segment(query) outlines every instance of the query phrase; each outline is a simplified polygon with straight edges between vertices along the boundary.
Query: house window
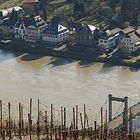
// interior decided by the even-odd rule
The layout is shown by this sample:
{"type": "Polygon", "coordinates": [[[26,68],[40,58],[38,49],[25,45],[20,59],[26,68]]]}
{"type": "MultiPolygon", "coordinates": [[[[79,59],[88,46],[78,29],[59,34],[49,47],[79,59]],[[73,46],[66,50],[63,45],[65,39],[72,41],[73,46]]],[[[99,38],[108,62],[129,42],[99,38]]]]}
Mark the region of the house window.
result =
{"type": "Polygon", "coordinates": [[[100,44],[101,43],[104,41],[100,40],[100,44]]]}

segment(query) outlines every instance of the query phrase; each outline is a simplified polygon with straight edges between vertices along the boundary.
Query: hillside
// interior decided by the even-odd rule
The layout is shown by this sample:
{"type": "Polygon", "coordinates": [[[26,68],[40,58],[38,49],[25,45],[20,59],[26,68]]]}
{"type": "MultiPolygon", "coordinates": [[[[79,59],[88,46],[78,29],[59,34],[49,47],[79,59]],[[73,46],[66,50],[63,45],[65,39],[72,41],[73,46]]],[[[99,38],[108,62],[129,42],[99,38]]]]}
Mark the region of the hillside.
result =
{"type": "MultiPolygon", "coordinates": [[[[54,4],[54,2],[48,5],[48,19],[50,19],[55,15],[60,15],[64,18],[67,23],[70,22],[78,22],[86,24],[91,24],[99,26],[97,27],[102,27],[106,29],[107,28],[111,25],[110,24],[107,19],[100,15],[99,10],[99,6],[97,1],[95,0],[94,0],[90,3],[84,3],[85,9],[85,13],[82,15],[78,13],[75,13],[74,10],[74,6],[75,2],[67,3],[64,4],[63,2],[58,4],[54,4]]],[[[55,0],[57,1],[59,0],[55,0]]],[[[79,6],[80,8],[80,5],[79,6]]]]}
{"type": "MultiPolygon", "coordinates": [[[[97,26],[103,29],[106,29],[116,27],[120,27],[129,26],[130,24],[137,25],[140,23],[140,1],[136,0],[134,1],[136,2],[132,2],[128,0],[121,0],[123,1],[117,0],[103,0],[105,1],[90,0],[84,1],[86,0],[67,0],[67,4],[64,0],[54,0],[54,1],[47,3],[49,4],[44,4],[43,7],[45,7],[47,11],[47,19],[49,20],[55,15],[60,15],[65,23],[74,22],[79,22],[87,24],[92,24],[97,26]]],[[[0,0],[0,9],[13,6],[16,4],[16,5],[20,5],[22,4],[22,0],[0,0]]],[[[43,3],[44,3],[44,0],[39,0],[43,3]]]]}
{"type": "MultiPolygon", "coordinates": [[[[70,3],[65,3],[64,0],[55,0],[51,2],[47,5],[48,16],[48,20],[49,20],[55,15],[67,16],[66,17],[66,22],[70,22],[68,21],[67,20],[71,20],[71,19],[76,22],[88,23],[93,24],[97,24],[98,26],[101,25],[105,27],[108,25],[108,24],[104,18],[104,20],[100,18],[99,17],[97,2],[93,0],[92,4],[90,5],[85,5],[87,10],[86,15],[83,16],[79,18],[76,18],[73,12],[74,4],[74,2],[70,3]]],[[[22,0],[0,0],[0,9],[2,9],[10,7],[17,5],[21,5],[22,4],[22,0]]]]}
{"type": "Polygon", "coordinates": [[[21,5],[22,3],[22,1],[18,0],[0,0],[0,9],[2,9],[12,7],[16,5],[21,5]]]}

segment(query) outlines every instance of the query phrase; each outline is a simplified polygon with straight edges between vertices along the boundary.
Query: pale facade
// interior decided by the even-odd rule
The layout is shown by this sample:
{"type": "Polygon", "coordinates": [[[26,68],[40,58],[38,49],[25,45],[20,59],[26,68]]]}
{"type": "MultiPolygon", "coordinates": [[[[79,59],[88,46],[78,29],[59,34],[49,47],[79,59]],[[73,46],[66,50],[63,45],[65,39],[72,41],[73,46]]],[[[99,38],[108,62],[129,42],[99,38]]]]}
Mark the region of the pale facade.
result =
{"type": "Polygon", "coordinates": [[[65,27],[61,25],[58,25],[58,28],[54,31],[53,29],[49,28],[44,31],[42,35],[42,40],[45,41],[50,42],[59,43],[67,41],[67,40],[69,37],[69,30],[65,27]]]}
{"type": "Polygon", "coordinates": [[[111,37],[107,39],[99,39],[99,46],[101,46],[107,49],[108,48],[110,48],[116,45],[115,40],[115,38],[113,37],[111,37]]]}
{"type": "Polygon", "coordinates": [[[107,30],[106,32],[102,33],[99,39],[99,41],[98,46],[103,48],[106,49],[111,48],[117,45],[121,42],[122,36],[121,32],[119,30],[115,30],[117,31],[112,33],[111,31],[107,30]]]}
{"type": "MultiPolygon", "coordinates": [[[[137,51],[137,47],[136,44],[132,38],[128,35],[127,36],[123,38],[121,42],[119,47],[125,52],[129,52],[129,53],[137,51]]],[[[139,40],[140,42],[140,39],[139,40]]]]}
{"type": "Polygon", "coordinates": [[[20,26],[17,27],[16,25],[14,29],[15,31],[15,38],[18,39],[23,39],[25,34],[26,29],[25,26],[24,22],[23,21],[20,25],[20,26]]]}
{"type": "Polygon", "coordinates": [[[43,19],[39,16],[37,16],[33,18],[28,17],[18,21],[15,26],[14,31],[15,29],[15,38],[18,39],[24,39],[25,41],[29,41],[29,42],[33,41],[33,42],[38,40],[41,39],[42,35],[42,33],[47,26],[47,25],[43,19]]]}

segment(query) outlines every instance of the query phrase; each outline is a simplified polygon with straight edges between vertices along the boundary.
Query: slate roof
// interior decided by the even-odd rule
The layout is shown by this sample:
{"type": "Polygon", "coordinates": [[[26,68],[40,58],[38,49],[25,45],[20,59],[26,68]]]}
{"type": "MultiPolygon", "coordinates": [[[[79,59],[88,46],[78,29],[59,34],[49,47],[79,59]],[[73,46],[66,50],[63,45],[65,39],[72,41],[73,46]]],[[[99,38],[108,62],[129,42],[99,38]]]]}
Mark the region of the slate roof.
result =
{"type": "Polygon", "coordinates": [[[121,32],[122,34],[122,29],[118,28],[115,28],[111,30],[106,30],[105,32],[101,32],[100,34],[100,38],[103,39],[108,39],[114,36],[116,36],[120,34],[121,32]]]}
{"type": "Polygon", "coordinates": [[[140,37],[138,35],[137,36],[135,32],[131,33],[129,35],[134,43],[138,43],[139,42],[140,44],[140,37]]]}
{"type": "Polygon", "coordinates": [[[2,24],[1,25],[1,26],[8,27],[11,29],[13,29],[17,21],[11,20],[9,18],[5,18],[7,19],[4,19],[2,24]]]}
{"type": "Polygon", "coordinates": [[[100,34],[100,39],[105,39],[105,40],[110,38],[114,36],[111,32],[112,31],[109,30],[105,31],[101,31],[100,34]]]}
{"type": "Polygon", "coordinates": [[[72,22],[74,23],[69,23],[68,28],[73,28],[77,33],[83,26],[83,24],[81,23],[76,23],[72,22]]]}
{"type": "Polygon", "coordinates": [[[136,33],[140,38],[140,29],[138,29],[135,31],[136,33]]]}
{"type": "Polygon", "coordinates": [[[57,35],[62,33],[63,32],[69,30],[67,28],[60,24],[60,18],[57,16],[55,16],[51,21],[46,29],[45,29],[43,33],[57,35]]]}
{"type": "Polygon", "coordinates": [[[135,30],[135,29],[131,27],[128,27],[124,29],[121,31],[125,34],[128,34],[134,32],[135,30]]]}
{"type": "Polygon", "coordinates": [[[112,35],[113,34],[116,34],[120,32],[121,31],[123,30],[119,28],[115,28],[111,30],[112,35]]]}
{"type": "Polygon", "coordinates": [[[22,19],[21,19],[18,21],[17,22],[15,26],[16,28],[20,28],[19,27],[24,25],[25,27],[25,28],[29,26],[33,26],[37,28],[42,27],[40,26],[45,26],[46,24],[46,22],[39,16],[37,16],[32,18],[30,17],[25,17],[22,19]]]}
{"type": "Polygon", "coordinates": [[[89,25],[83,25],[82,23],[82,27],[76,32],[84,31],[82,30],[86,30],[90,32],[92,33],[90,34],[94,34],[95,31],[100,29],[92,25],[87,24],[89,25]]]}

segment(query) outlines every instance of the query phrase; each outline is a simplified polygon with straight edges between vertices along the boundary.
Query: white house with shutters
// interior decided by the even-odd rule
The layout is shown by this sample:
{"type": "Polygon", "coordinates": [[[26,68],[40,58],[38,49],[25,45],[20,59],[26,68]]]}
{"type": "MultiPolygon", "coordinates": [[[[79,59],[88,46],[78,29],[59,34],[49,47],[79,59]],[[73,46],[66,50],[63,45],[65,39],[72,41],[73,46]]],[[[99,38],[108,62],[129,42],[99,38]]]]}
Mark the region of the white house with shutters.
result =
{"type": "Polygon", "coordinates": [[[98,46],[105,49],[111,48],[119,44],[122,38],[121,29],[120,28],[116,28],[112,30],[108,30],[105,32],[101,32],[100,39],[99,37],[99,42],[98,46]]]}
{"type": "Polygon", "coordinates": [[[99,47],[101,47],[105,49],[113,47],[117,47],[121,50],[123,51],[121,52],[131,53],[137,51],[138,46],[140,46],[140,34],[138,33],[138,29],[137,31],[133,28],[131,27],[130,27],[123,29],[124,30],[117,28],[116,28],[110,31],[110,30],[105,31],[107,32],[102,32],[99,40],[99,47]]]}

